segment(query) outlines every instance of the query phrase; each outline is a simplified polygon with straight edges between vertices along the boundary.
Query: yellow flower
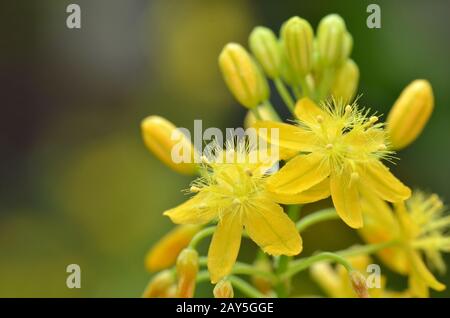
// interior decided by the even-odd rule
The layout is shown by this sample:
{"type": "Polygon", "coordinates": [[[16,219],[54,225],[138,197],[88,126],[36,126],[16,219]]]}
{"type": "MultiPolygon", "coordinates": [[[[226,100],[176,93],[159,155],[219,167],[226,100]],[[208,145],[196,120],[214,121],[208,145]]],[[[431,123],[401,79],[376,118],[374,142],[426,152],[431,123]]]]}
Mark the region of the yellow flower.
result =
{"type": "Polygon", "coordinates": [[[259,155],[259,151],[249,149],[248,145],[241,142],[234,147],[227,146],[224,150],[219,146],[204,159],[203,176],[193,183],[190,191],[198,193],[186,202],[164,213],[176,224],[204,224],[214,220],[219,220],[209,248],[208,257],[208,267],[212,283],[216,283],[231,272],[239,251],[241,240],[242,231],[244,227],[250,238],[260,246],[264,252],[273,255],[294,255],[299,254],[302,248],[302,242],[294,224],[266,190],[266,174],[276,160],[270,160],[264,163],[260,160],[253,161],[259,155]]]}
{"type": "MultiPolygon", "coordinates": [[[[343,266],[339,265],[333,267],[329,262],[320,262],[313,265],[310,270],[310,273],[313,279],[321,288],[327,296],[335,298],[353,298],[358,297],[349,278],[349,274],[343,266]]],[[[386,289],[386,278],[382,275],[380,278],[380,288],[368,288],[369,297],[376,298],[408,297],[408,292],[395,292],[386,289]]],[[[368,265],[372,263],[372,260],[366,255],[362,255],[360,256],[355,256],[348,259],[354,269],[355,268],[361,275],[366,272],[368,265]]],[[[367,275],[363,275],[367,280],[367,275]]]]}
{"type": "Polygon", "coordinates": [[[170,270],[165,270],[156,274],[149,282],[142,296],[144,298],[165,298],[174,296],[175,278],[174,273],[170,270]]]}
{"type": "Polygon", "coordinates": [[[275,196],[298,195],[317,187],[324,191],[316,197],[311,193],[309,202],[323,198],[323,194],[330,193],[337,212],[343,221],[353,228],[359,228],[363,226],[360,202],[360,189],[366,188],[375,193],[378,197],[391,202],[401,201],[410,197],[410,189],[398,180],[380,160],[391,156],[391,152],[387,150],[387,143],[382,125],[376,116],[367,117],[367,111],[358,110],[355,104],[345,106],[338,103],[333,103],[320,107],[307,98],[303,98],[296,104],[295,113],[299,121],[297,125],[271,122],[258,122],[253,125],[257,128],[279,128],[279,146],[283,149],[290,149],[298,154],[292,159],[267,181],[267,187],[275,196]]]}
{"type": "Polygon", "coordinates": [[[189,243],[195,234],[200,230],[201,226],[195,225],[182,225],[176,227],[168,233],[155,244],[146,255],[145,262],[146,269],[151,272],[158,271],[174,265],[179,254],[189,243]]]}
{"type": "Polygon", "coordinates": [[[394,204],[394,210],[385,202],[369,193],[365,194],[362,202],[365,225],[359,232],[368,243],[380,243],[398,239],[398,244],[380,251],[378,255],[385,264],[393,270],[409,277],[409,284],[412,295],[420,297],[428,297],[428,287],[440,291],[446,287],[436,280],[423,261],[421,255],[425,256],[429,264],[441,272],[445,272],[445,265],[440,252],[450,252],[450,238],[446,232],[450,226],[450,216],[443,217],[444,209],[442,202],[437,195],[427,195],[417,190],[408,201],[394,204]]]}

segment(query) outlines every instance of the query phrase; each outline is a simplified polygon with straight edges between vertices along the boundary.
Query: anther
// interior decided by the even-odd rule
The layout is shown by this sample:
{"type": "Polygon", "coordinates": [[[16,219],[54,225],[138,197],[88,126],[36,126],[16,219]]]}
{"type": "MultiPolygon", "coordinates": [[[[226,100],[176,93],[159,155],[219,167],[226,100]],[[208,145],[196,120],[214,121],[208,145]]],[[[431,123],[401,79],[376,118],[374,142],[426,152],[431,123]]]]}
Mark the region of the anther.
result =
{"type": "Polygon", "coordinates": [[[325,147],[327,150],[331,150],[333,147],[334,146],[330,143],[325,146],[325,147]]]}
{"type": "Polygon", "coordinates": [[[349,105],[348,104],[345,108],[345,113],[350,113],[352,111],[352,107],[349,105]]]}
{"type": "Polygon", "coordinates": [[[245,172],[248,176],[252,177],[250,176],[253,176],[253,174],[251,170],[247,168],[246,170],[245,168],[245,172]]]}
{"type": "Polygon", "coordinates": [[[316,118],[316,119],[319,124],[323,123],[323,117],[320,115],[319,114],[316,118]]]}
{"type": "Polygon", "coordinates": [[[207,157],[203,155],[201,157],[201,161],[206,164],[209,164],[210,163],[207,157]]]}
{"type": "Polygon", "coordinates": [[[207,208],[207,204],[203,203],[202,203],[198,205],[198,208],[201,209],[206,209],[207,208]]]}
{"type": "Polygon", "coordinates": [[[387,146],[384,144],[380,144],[379,146],[379,150],[383,151],[387,149],[387,146]]]}
{"type": "Polygon", "coordinates": [[[200,192],[201,189],[199,187],[195,186],[191,186],[190,188],[190,192],[191,192],[195,193],[200,192]]]}
{"type": "Polygon", "coordinates": [[[378,117],[376,116],[371,116],[369,120],[370,123],[373,124],[377,122],[378,121],[378,117]]]}
{"type": "Polygon", "coordinates": [[[356,172],[352,172],[351,175],[351,182],[354,182],[359,180],[359,174],[356,172]]]}

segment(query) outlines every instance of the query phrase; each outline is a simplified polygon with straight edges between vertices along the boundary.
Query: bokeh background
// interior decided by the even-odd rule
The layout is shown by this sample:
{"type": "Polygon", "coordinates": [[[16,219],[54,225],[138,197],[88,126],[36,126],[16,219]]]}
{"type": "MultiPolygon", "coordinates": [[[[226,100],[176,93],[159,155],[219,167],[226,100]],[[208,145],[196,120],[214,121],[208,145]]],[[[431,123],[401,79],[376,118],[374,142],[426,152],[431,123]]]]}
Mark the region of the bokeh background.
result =
{"type": "MultiPolygon", "coordinates": [[[[244,109],[238,106],[225,88],[217,66],[217,57],[224,44],[231,41],[246,43],[249,32],[255,25],[265,25],[278,30],[282,22],[295,14],[306,18],[315,27],[322,16],[335,12],[343,16],[355,42],[352,56],[361,69],[360,102],[385,114],[404,86],[415,78],[426,78],[433,84],[436,101],[436,109],[424,133],[411,147],[399,153],[401,163],[393,168],[396,174],[409,185],[436,192],[449,202],[450,196],[448,159],[450,155],[449,55],[450,3],[446,1],[374,1],[382,7],[382,29],[369,30],[366,26],[366,6],[373,1],[262,1],[225,0],[221,1],[136,0],[10,1],[2,0],[0,11],[0,132],[0,297],[139,297],[149,278],[142,263],[147,249],[172,226],[162,211],[185,200],[181,190],[186,188],[191,179],[172,172],[150,155],[142,144],[139,127],[141,119],[150,114],[158,114],[169,118],[179,126],[191,128],[195,119],[202,119],[204,127],[234,127],[242,125],[244,109]],[[66,5],[78,2],[82,11],[82,30],[66,29],[66,5]],[[66,266],[72,263],[80,264],[82,272],[82,289],[66,288],[66,266]]],[[[317,249],[334,250],[358,242],[358,237],[339,221],[319,225],[304,233],[305,255],[317,249]]],[[[295,286],[297,294],[320,294],[305,272],[296,279],[295,286]]],[[[248,261],[255,255],[252,243],[245,243],[239,256],[248,261]]],[[[401,289],[406,281],[386,272],[393,288],[401,289]]],[[[207,295],[209,286],[200,289],[200,295],[207,295]]],[[[438,277],[448,284],[450,277],[438,277]]],[[[449,296],[447,291],[436,296],[449,296]]],[[[280,104],[275,95],[272,102],[280,104]]]]}

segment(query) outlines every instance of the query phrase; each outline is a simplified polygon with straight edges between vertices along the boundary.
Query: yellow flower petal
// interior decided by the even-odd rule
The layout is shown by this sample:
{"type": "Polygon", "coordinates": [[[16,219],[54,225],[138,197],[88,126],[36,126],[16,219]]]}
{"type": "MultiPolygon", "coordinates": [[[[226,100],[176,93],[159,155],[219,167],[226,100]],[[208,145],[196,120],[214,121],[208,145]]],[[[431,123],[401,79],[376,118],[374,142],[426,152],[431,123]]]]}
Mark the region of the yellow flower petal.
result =
{"type": "Polygon", "coordinates": [[[353,228],[359,228],[363,226],[363,223],[357,183],[360,181],[351,180],[350,174],[345,172],[338,174],[331,174],[330,179],[330,185],[332,200],[339,216],[346,224],[353,228]]]}
{"type": "Polygon", "coordinates": [[[246,229],[251,239],[255,242],[267,253],[273,255],[296,255],[300,253],[302,249],[302,241],[294,223],[284,212],[282,208],[271,200],[266,198],[258,198],[251,202],[245,209],[245,216],[244,220],[246,229]]]}
{"type": "Polygon", "coordinates": [[[411,250],[408,254],[408,258],[411,263],[412,271],[418,275],[428,286],[438,291],[443,291],[446,287],[444,284],[440,283],[428,269],[421,258],[418,252],[411,250]]]}
{"type": "Polygon", "coordinates": [[[241,219],[241,213],[238,211],[232,211],[225,213],[219,222],[211,242],[208,253],[208,268],[210,275],[211,282],[214,284],[221,280],[222,278],[230,273],[235,262],[239,251],[243,226],[241,219]]]}
{"type": "Polygon", "coordinates": [[[274,193],[270,193],[271,198],[276,202],[283,204],[302,204],[314,202],[324,199],[330,196],[330,188],[329,181],[330,180],[326,179],[304,191],[297,194],[274,193]]]}
{"type": "Polygon", "coordinates": [[[158,271],[169,267],[175,264],[178,255],[189,243],[194,235],[200,230],[201,226],[195,225],[181,225],[174,228],[155,244],[147,254],[145,260],[146,269],[151,272],[158,271]]]}
{"type": "Polygon", "coordinates": [[[391,173],[388,168],[379,161],[375,160],[365,165],[366,169],[362,172],[362,177],[367,185],[369,187],[383,199],[391,202],[395,202],[402,201],[408,199],[411,195],[411,190],[406,186],[391,173]]]}
{"type": "Polygon", "coordinates": [[[329,115],[311,100],[308,98],[302,98],[296,104],[294,112],[298,119],[305,123],[309,126],[314,126],[318,124],[318,118],[321,118],[324,122],[329,119],[329,115]]]}
{"type": "Polygon", "coordinates": [[[297,194],[306,190],[319,183],[329,176],[330,171],[328,163],[323,161],[323,155],[316,153],[311,153],[307,155],[299,155],[289,161],[285,166],[280,169],[280,171],[268,178],[267,183],[268,190],[275,193],[288,194],[297,194]]]}
{"type": "Polygon", "coordinates": [[[169,216],[172,221],[177,224],[203,224],[207,223],[217,216],[217,209],[214,208],[207,205],[208,201],[208,193],[199,193],[187,201],[172,209],[168,210],[163,213],[164,215],[169,216]]]}
{"type": "Polygon", "coordinates": [[[296,151],[296,152],[303,151],[310,152],[314,143],[314,135],[309,131],[302,129],[297,126],[289,124],[270,121],[257,121],[253,126],[257,131],[258,135],[269,143],[271,143],[280,147],[296,151]],[[272,135],[273,129],[278,129],[278,138],[272,135]]]}

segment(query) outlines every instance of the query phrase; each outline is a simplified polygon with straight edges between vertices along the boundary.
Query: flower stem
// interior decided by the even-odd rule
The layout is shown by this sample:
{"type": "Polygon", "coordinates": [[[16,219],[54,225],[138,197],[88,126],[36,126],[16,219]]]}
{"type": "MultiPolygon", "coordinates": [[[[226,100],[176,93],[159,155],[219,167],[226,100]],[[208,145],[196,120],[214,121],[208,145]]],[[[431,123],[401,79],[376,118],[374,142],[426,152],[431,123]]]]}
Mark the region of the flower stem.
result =
{"type": "Polygon", "coordinates": [[[260,108],[266,110],[269,114],[270,112],[270,117],[275,121],[281,121],[281,119],[278,114],[269,100],[266,100],[259,106],[260,108]]]}
{"type": "Polygon", "coordinates": [[[313,213],[306,216],[296,223],[297,231],[302,232],[307,228],[312,225],[316,224],[323,221],[338,219],[339,217],[334,208],[327,208],[313,213]]]}
{"type": "Polygon", "coordinates": [[[390,240],[390,241],[374,244],[360,246],[356,246],[348,248],[348,249],[337,252],[340,255],[344,257],[348,257],[357,256],[363,254],[371,254],[386,248],[391,247],[396,244],[398,244],[398,240],[390,240]]]}
{"type": "Polygon", "coordinates": [[[274,81],[275,86],[279,94],[283,100],[286,105],[293,114],[295,106],[294,104],[294,101],[291,95],[281,79],[279,78],[275,78],[274,81]]]}
{"type": "Polygon", "coordinates": [[[342,256],[336,253],[328,252],[324,252],[317,254],[310,257],[300,259],[292,263],[288,269],[281,277],[281,279],[285,279],[290,277],[308,268],[315,263],[322,261],[326,261],[327,260],[336,262],[344,266],[349,273],[353,269],[350,263],[342,256]]]}
{"type": "Polygon", "coordinates": [[[313,98],[311,90],[310,91],[309,85],[306,79],[306,76],[300,76],[299,79],[300,85],[302,90],[303,96],[311,98],[313,98]]]}
{"type": "Polygon", "coordinates": [[[252,298],[263,298],[267,297],[252,286],[242,279],[238,277],[234,276],[229,276],[228,278],[233,286],[240,290],[242,293],[252,298]]]}
{"type": "Polygon", "coordinates": [[[194,236],[189,244],[189,247],[195,249],[196,249],[197,245],[205,238],[211,236],[214,232],[216,228],[215,226],[211,226],[203,229],[194,235],[194,236]]]}

